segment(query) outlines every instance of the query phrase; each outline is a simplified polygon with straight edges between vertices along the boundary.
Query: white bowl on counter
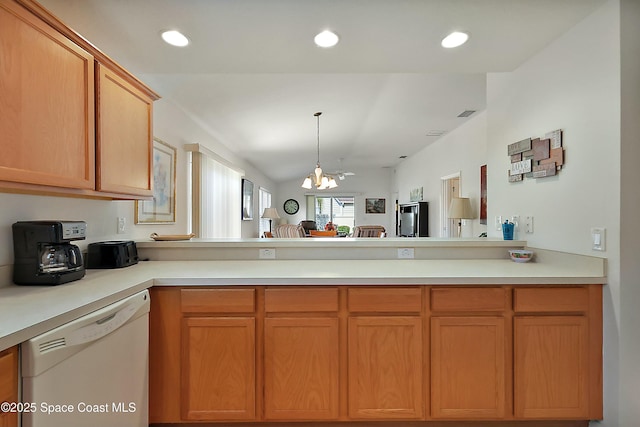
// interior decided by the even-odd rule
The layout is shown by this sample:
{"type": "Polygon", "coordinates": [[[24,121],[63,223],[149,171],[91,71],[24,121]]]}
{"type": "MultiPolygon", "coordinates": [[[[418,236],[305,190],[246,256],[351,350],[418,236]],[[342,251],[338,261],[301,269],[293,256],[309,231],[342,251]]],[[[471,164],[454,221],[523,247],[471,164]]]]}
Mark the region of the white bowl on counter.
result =
{"type": "Polygon", "coordinates": [[[515,262],[520,263],[524,263],[530,261],[533,257],[534,253],[530,250],[517,249],[519,250],[509,250],[509,254],[511,259],[515,262]]]}

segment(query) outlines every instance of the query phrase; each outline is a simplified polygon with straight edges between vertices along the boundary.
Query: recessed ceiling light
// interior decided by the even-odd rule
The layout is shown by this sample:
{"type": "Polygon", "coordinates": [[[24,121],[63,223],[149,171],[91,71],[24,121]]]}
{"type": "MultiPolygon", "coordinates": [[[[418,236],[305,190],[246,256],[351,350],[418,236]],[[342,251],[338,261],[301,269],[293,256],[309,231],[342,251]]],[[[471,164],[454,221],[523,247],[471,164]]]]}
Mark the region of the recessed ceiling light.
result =
{"type": "Polygon", "coordinates": [[[315,36],[314,41],[317,46],[325,48],[332,47],[336,45],[339,41],[339,37],[334,33],[328,30],[325,30],[315,36]]]}
{"type": "Polygon", "coordinates": [[[441,45],[446,48],[454,48],[459,46],[463,44],[468,40],[469,36],[467,33],[461,32],[452,32],[442,40],[441,45]]]}
{"type": "Polygon", "coordinates": [[[189,39],[184,35],[178,31],[174,30],[169,30],[167,31],[163,31],[161,35],[165,42],[174,46],[183,47],[189,45],[189,39]]]}

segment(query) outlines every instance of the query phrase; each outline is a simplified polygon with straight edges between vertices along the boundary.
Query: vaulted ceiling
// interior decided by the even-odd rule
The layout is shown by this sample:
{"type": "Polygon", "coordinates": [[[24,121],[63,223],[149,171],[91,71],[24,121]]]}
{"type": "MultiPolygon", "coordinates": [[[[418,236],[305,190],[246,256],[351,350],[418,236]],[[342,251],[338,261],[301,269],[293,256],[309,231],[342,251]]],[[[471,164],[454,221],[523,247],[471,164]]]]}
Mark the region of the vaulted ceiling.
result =
{"type": "Polygon", "coordinates": [[[486,72],[510,72],[596,9],[605,0],[43,0],[39,1],[71,27],[155,89],[166,100],[175,103],[217,139],[276,181],[303,178],[316,162],[316,111],[323,111],[320,121],[320,161],[325,170],[392,167],[440,137],[428,135],[433,131],[449,132],[470,119],[456,117],[465,110],[484,110],[486,103],[486,72]],[[185,49],[169,46],[160,39],[161,30],[178,28],[192,41],[185,49]],[[444,49],[439,45],[443,37],[455,29],[470,33],[470,41],[457,49],[444,49]],[[340,43],[332,48],[316,48],[312,37],[326,28],[340,35],[340,43]]]}

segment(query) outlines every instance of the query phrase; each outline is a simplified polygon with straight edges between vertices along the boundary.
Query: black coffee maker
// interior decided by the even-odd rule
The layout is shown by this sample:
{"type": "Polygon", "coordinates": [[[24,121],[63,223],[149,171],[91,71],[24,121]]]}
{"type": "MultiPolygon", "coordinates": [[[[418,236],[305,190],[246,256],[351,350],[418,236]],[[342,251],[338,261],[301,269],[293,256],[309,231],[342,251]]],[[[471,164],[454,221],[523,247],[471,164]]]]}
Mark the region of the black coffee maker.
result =
{"type": "Polygon", "coordinates": [[[14,261],[13,280],[16,285],[56,285],[80,279],[85,276],[85,270],[81,252],[79,247],[70,243],[72,241],[85,239],[86,233],[86,223],[82,221],[20,221],[12,225],[14,249],[14,261]]]}

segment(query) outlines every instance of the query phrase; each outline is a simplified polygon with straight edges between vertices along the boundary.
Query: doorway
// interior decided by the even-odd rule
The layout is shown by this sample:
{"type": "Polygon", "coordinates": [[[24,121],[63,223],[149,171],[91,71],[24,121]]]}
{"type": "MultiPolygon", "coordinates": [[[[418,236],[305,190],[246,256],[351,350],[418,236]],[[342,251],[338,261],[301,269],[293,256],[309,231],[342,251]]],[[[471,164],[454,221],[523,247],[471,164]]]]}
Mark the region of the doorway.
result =
{"type": "Polygon", "coordinates": [[[441,178],[441,214],[440,218],[441,230],[440,237],[457,237],[457,230],[456,219],[449,219],[449,208],[452,198],[456,197],[460,197],[461,177],[460,171],[453,174],[445,176],[441,178]]]}

